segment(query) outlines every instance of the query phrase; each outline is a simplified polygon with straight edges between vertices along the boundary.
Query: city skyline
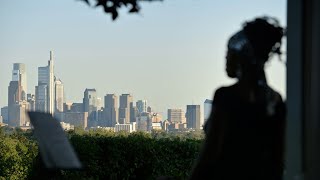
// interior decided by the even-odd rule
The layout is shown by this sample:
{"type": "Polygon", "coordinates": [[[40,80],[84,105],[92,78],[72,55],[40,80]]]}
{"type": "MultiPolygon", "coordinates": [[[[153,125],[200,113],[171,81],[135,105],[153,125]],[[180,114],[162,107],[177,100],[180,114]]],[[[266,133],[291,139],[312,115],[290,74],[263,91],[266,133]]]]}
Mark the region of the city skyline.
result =
{"type": "Polygon", "coordinates": [[[168,117],[164,119],[162,114],[151,109],[153,108],[147,105],[147,100],[135,100],[131,94],[126,94],[122,93],[119,97],[115,94],[106,94],[104,97],[104,105],[102,105],[102,98],[97,96],[97,90],[94,88],[86,88],[83,94],[83,103],[65,102],[64,89],[64,85],[60,79],[55,76],[54,69],[53,52],[50,50],[50,58],[48,62],[48,66],[42,67],[38,67],[38,84],[35,88],[35,91],[27,93],[25,89],[27,85],[26,81],[26,65],[22,63],[14,63],[12,73],[12,81],[10,81],[8,88],[8,102],[7,106],[1,107],[1,117],[0,122],[13,127],[32,128],[30,122],[27,112],[30,111],[44,112],[49,113],[58,120],[63,128],[67,130],[72,128],[79,127],[84,129],[99,128],[112,129],[116,132],[123,130],[130,132],[139,131],[146,131],[150,132],[153,130],[176,131],[190,131],[202,129],[204,121],[200,107],[200,105],[186,105],[186,112],[182,109],[177,108],[171,109],[167,109],[168,117]]]}
{"type": "MultiPolygon", "coordinates": [[[[24,2],[18,3],[14,1],[2,1],[0,7],[0,21],[4,23],[0,32],[2,39],[0,46],[1,71],[0,78],[0,107],[5,106],[7,101],[7,87],[9,83],[12,63],[19,62],[26,64],[28,87],[28,92],[33,92],[36,84],[37,67],[46,63],[49,50],[55,51],[55,71],[64,83],[66,102],[82,102],[84,88],[96,88],[98,97],[102,97],[108,93],[114,93],[118,95],[125,93],[130,93],[137,99],[147,99],[151,107],[157,111],[166,113],[166,108],[185,108],[185,104],[203,104],[204,99],[211,99],[215,90],[219,87],[235,82],[227,78],[224,70],[225,58],[225,45],[231,34],[240,29],[243,22],[265,14],[274,16],[279,18],[282,25],[286,26],[286,1],[268,1],[256,2],[252,0],[242,3],[238,2],[224,3],[205,0],[200,2],[196,1],[176,1],[159,3],[142,3],[142,9],[140,15],[128,15],[122,13],[117,21],[112,22],[108,16],[95,10],[89,9],[85,4],[74,1],[66,2],[62,1],[46,2],[39,1],[33,4],[24,2]],[[230,10],[244,12],[235,17],[224,13],[230,10]],[[201,10],[197,13],[191,13],[195,8],[201,10]],[[220,21],[221,15],[225,17],[224,21],[220,21]],[[58,8],[59,14],[55,13],[58,8]]],[[[268,64],[267,75],[270,85],[277,90],[285,97],[285,65],[275,58],[268,64]]]]}

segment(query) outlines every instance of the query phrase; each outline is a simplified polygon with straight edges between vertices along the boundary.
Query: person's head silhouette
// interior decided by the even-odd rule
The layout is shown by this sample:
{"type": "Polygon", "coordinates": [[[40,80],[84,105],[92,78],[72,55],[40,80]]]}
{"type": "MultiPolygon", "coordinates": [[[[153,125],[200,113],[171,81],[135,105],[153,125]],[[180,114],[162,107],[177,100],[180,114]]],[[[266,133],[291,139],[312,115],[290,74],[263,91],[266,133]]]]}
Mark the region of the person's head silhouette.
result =
{"type": "Polygon", "coordinates": [[[227,60],[226,67],[227,75],[232,78],[237,78],[241,81],[242,80],[248,81],[250,83],[254,83],[265,84],[264,70],[263,72],[265,62],[267,61],[271,55],[275,53],[280,54],[281,39],[284,34],[284,29],[281,27],[276,19],[268,17],[262,17],[246,23],[244,24],[243,29],[236,33],[229,39],[228,44],[228,50],[226,58],[227,60]]]}

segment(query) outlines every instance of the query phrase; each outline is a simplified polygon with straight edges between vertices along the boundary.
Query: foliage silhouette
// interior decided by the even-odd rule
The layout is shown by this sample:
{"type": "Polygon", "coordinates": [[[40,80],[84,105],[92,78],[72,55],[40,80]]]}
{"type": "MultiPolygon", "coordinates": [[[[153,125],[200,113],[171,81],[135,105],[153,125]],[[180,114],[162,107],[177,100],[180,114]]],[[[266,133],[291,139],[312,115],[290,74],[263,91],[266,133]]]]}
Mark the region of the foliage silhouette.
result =
{"type": "MultiPolygon", "coordinates": [[[[140,1],[147,1],[151,2],[156,1],[163,1],[161,0],[95,0],[95,7],[102,7],[105,13],[107,14],[111,14],[111,16],[113,20],[117,19],[118,15],[119,15],[118,10],[123,7],[128,7],[129,11],[127,12],[132,13],[138,13],[140,9],[139,2],[140,1]]],[[[89,0],[79,0],[84,2],[89,6],[91,6],[91,4],[89,0]]]]}

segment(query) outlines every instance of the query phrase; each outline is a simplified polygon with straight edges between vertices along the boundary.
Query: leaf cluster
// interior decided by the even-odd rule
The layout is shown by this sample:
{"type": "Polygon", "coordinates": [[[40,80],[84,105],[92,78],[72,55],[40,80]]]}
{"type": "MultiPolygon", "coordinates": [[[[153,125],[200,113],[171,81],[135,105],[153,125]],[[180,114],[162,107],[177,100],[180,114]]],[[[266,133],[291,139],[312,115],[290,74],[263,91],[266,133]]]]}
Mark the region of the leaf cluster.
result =
{"type": "MultiPolygon", "coordinates": [[[[139,0],[95,0],[95,7],[102,7],[104,11],[106,14],[110,14],[113,20],[114,20],[118,17],[119,13],[118,14],[119,9],[123,7],[126,7],[130,10],[127,12],[132,13],[138,13],[140,9],[139,0]]],[[[89,6],[91,6],[91,2],[88,0],[80,0],[84,2],[89,6]]],[[[151,1],[149,2],[156,1],[163,1],[161,0],[143,0],[146,1],[151,1]]]]}
{"type": "Polygon", "coordinates": [[[29,133],[21,132],[23,131],[13,129],[9,131],[4,128],[0,128],[0,179],[27,179],[30,175],[33,170],[34,164],[34,160],[38,153],[37,144],[32,140],[28,139],[29,133]]]}

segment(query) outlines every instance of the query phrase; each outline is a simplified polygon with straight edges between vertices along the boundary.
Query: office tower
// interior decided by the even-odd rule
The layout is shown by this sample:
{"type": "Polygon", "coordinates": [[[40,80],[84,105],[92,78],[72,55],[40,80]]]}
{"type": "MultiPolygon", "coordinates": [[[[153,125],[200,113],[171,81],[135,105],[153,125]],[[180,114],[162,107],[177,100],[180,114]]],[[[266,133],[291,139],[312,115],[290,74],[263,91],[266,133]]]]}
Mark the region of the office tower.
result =
{"type": "Polygon", "coordinates": [[[55,106],[55,96],[54,98],[55,92],[54,94],[55,89],[54,74],[54,68],[53,53],[54,52],[50,51],[50,60],[48,62],[48,69],[49,73],[48,82],[48,112],[52,114],[54,114],[55,106]]]}
{"type": "MultiPolygon", "coordinates": [[[[73,103],[69,102],[66,102],[62,105],[64,105],[64,110],[63,108],[64,112],[70,112],[71,111],[71,107],[73,103]]],[[[83,105],[82,104],[81,102],[81,109],[83,105]]],[[[82,110],[82,112],[83,112],[83,111],[82,110]]]]}
{"type": "Polygon", "coordinates": [[[20,101],[14,104],[11,108],[12,109],[11,114],[9,114],[10,119],[8,125],[13,127],[17,127],[29,125],[30,123],[30,121],[28,117],[27,112],[29,108],[29,103],[27,101],[23,100],[24,101],[20,101]],[[13,112],[15,113],[12,114],[12,112],[13,112]]]}
{"type": "Polygon", "coordinates": [[[62,81],[60,79],[56,79],[55,82],[55,111],[58,112],[62,112],[64,111],[63,107],[64,109],[63,103],[64,105],[64,87],[62,81]]]}
{"type": "Polygon", "coordinates": [[[151,129],[152,123],[152,119],[151,114],[147,112],[144,112],[142,113],[136,118],[137,128],[139,131],[150,131],[151,129]]]}
{"type": "Polygon", "coordinates": [[[152,109],[149,105],[147,108],[147,112],[151,113],[152,111],[152,109]]]}
{"type": "Polygon", "coordinates": [[[96,89],[89,89],[87,88],[84,93],[83,104],[84,108],[84,112],[88,112],[88,113],[90,117],[90,113],[94,111],[97,111],[97,94],[96,89]]]}
{"type": "Polygon", "coordinates": [[[16,104],[18,104],[21,100],[21,93],[22,89],[20,83],[20,81],[10,81],[10,83],[8,89],[8,123],[11,127],[11,125],[16,125],[18,120],[16,109],[16,104]]]}
{"type": "Polygon", "coordinates": [[[138,110],[136,106],[133,106],[133,102],[131,102],[130,105],[130,122],[136,122],[136,117],[137,117],[139,113],[138,114],[138,110]]]}
{"type": "Polygon", "coordinates": [[[84,108],[83,105],[84,107],[83,103],[72,103],[72,105],[70,107],[70,111],[73,112],[84,112],[84,108]]]}
{"type": "Polygon", "coordinates": [[[63,118],[63,122],[68,123],[69,123],[75,127],[80,127],[84,129],[87,128],[88,124],[88,112],[67,112],[63,113],[64,117],[63,118]]]}
{"type": "Polygon", "coordinates": [[[138,110],[138,112],[139,114],[143,112],[147,112],[147,101],[145,100],[139,100],[136,102],[136,106],[138,110]]]}
{"type": "Polygon", "coordinates": [[[97,105],[97,110],[101,110],[102,106],[103,108],[102,102],[102,98],[98,97],[97,96],[97,100],[96,107],[97,105]]]}
{"type": "Polygon", "coordinates": [[[83,103],[84,111],[84,112],[88,112],[88,126],[91,127],[96,126],[97,116],[97,94],[96,89],[89,89],[87,88],[84,93],[83,103]]]}
{"type": "Polygon", "coordinates": [[[36,111],[35,95],[33,94],[27,94],[27,101],[29,104],[29,111],[36,111]]]}
{"type": "Polygon", "coordinates": [[[1,110],[1,115],[3,119],[3,123],[9,124],[8,123],[8,106],[4,106],[6,107],[2,107],[1,110]]]}
{"type": "Polygon", "coordinates": [[[213,101],[209,99],[206,99],[204,102],[204,122],[206,122],[209,117],[211,112],[212,106],[213,101]]]}
{"type": "Polygon", "coordinates": [[[21,100],[27,100],[27,79],[26,68],[25,64],[19,63],[14,63],[13,66],[12,77],[12,81],[20,81],[21,89],[21,100]]]}
{"type": "Polygon", "coordinates": [[[43,112],[48,112],[48,108],[47,110],[48,105],[46,104],[48,104],[47,93],[47,84],[41,83],[39,83],[38,86],[35,87],[35,95],[36,103],[35,107],[36,111],[43,112]]]}
{"type": "Polygon", "coordinates": [[[104,106],[105,104],[104,111],[104,120],[102,124],[102,126],[113,127],[118,123],[118,97],[114,94],[107,94],[104,98],[104,106]]]}
{"type": "Polygon", "coordinates": [[[53,53],[54,52],[50,51],[50,58],[48,62],[48,66],[38,68],[38,86],[36,86],[36,110],[39,111],[47,112],[51,114],[53,114],[55,109],[55,89],[54,70],[54,66],[53,53]]]}
{"type": "Polygon", "coordinates": [[[200,105],[187,105],[186,120],[187,118],[187,128],[194,129],[201,129],[201,118],[200,109],[200,105]]]}
{"type": "Polygon", "coordinates": [[[186,121],[185,112],[181,109],[168,109],[168,120],[172,123],[186,123],[186,121]]]}
{"type": "Polygon", "coordinates": [[[18,81],[11,81],[8,88],[8,106],[10,110],[10,106],[21,101],[21,89],[22,89],[20,85],[20,82],[18,81]]]}
{"type": "Polygon", "coordinates": [[[120,96],[120,100],[119,115],[119,123],[121,124],[130,123],[130,103],[133,102],[133,97],[129,94],[123,94],[120,96]]]}

